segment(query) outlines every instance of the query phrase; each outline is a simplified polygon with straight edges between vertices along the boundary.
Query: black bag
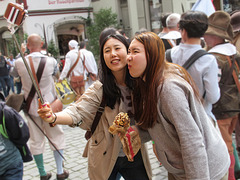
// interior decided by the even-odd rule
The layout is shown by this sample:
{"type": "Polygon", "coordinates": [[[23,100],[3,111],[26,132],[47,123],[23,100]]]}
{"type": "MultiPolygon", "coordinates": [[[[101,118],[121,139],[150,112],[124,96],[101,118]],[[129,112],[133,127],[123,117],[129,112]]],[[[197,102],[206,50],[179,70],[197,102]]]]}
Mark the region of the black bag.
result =
{"type": "Polygon", "coordinates": [[[28,162],[32,160],[33,160],[32,155],[28,147],[27,142],[30,136],[28,127],[24,120],[18,112],[12,108],[6,105],[5,106],[5,102],[0,102],[0,132],[4,137],[9,138],[10,141],[14,143],[14,144],[18,149],[19,150],[23,160],[23,162],[28,162]]]}

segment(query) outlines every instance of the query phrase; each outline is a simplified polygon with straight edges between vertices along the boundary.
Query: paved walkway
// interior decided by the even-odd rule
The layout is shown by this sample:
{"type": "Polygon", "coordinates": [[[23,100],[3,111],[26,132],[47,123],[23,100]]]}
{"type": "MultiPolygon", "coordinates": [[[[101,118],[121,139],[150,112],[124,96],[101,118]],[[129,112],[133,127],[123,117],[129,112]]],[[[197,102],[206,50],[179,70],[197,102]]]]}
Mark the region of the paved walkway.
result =
{"type": "MultiPolygon", "coordinates": [[[[85,131],[79,128],[72,128],[68,126],[62,126],[65,133],[66,147],[64,151],[64,156],[66,160],[64,163],[66,168],[70,173],[68,180],[88,180],[87,159],[82,157],[82,155],[86,142],[87,142],[84,137],[85,131]]],[[[150,142],[147,143],[150,160],[152,168],[153,180],[167,180],[167,172],[164,167],[160,167],[158,161],[155,156],[152,150],[152,146],[150,142]]],[[[45,151],[44,156],[45,167],[46,171],[51,171],[52,175],[51,180],[56,179],[56,167],[52,151],[50,149],[47,143],[45,151]]],[[[30,161],[32,162],[24,163],[24,173],[23,180],[39,180],[39,173],[34,161],[30,161]]]]}

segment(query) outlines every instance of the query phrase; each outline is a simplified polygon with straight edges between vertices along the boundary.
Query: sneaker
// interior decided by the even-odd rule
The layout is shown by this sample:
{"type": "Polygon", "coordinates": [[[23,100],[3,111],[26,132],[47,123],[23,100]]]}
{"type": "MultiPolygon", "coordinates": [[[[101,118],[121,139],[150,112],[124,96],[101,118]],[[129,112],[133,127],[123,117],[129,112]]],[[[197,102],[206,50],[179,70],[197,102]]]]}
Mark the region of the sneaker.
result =
{"type": "Polygon", "coordinates": [[[63,173],[58,175],[57,173],[57,180],[64,180],[69,177],[69,172],[66,170],[65,169],[63,173]]]}
{"type": "Polygon", "coordinates": [[[50,172],[46,172],[48,173],[44,176],[40,176],[40,180],[49,180],[51,178],[52,174],[50,172]]]}

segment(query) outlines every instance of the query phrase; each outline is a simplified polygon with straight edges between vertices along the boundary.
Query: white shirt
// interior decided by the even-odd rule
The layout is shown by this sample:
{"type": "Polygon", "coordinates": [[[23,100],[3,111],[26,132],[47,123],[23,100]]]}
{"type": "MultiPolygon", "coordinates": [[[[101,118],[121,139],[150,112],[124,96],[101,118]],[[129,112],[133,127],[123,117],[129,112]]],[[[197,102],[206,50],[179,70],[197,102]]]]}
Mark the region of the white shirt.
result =
{"type": "MultiPolygon", "coordinates": [[[[200,96],[204,97],[204,103],[203,103],[205,110],[209,116],[216,120],[216,119],[212,112],[212,104],[216,103],[220,97],[220,91],[218,81],[218,71],[219,71],[217,62],[215,57],[214,56],[209,54],[210,55],[205,55],[201,57],[190,66],[187,71],[188,71],[191,76],[196,84],[198,88],[200,96]]],[[[200,45],[192,45],[180,43],[180,45],[172,48],[171,53],[171,57],[173,62],[182,66],[189,58],[190,56],[198,50],[202,49],[200,45]]]]}
{"type": "MultiPolygon", "coordinates": [[[[39,65],[40,58],[45,57],[47,58],[39,85],[40,87],[41,93],[45,102],[49,102],[49,103],[53,102],[56,98],[57,96],[54,82],[53,75],[56,69],[57,65],[57,61],[52,57],[48,57],[44,55],[39,52],[34,52],[25,57],[28,64],[28,65],[30,69],[29,60],[29,56],[33,57],[32,58],[33,65],[36,73],[39,65]]],[[[24,93],[25,99],[27,98],[32,86],[32,82],[24,63],[22,59],[23,58],[19,58],[15,61],[15,65],[14,67],[11,71],[11,75],[15,77],[20,76],[21,78],[22,86],[24,93]]],[[[34,116],[37,117],[39,116],[37,112],[38,108],[38,96],[36,92],[35,95],[30,106],[29,113],[29,114],[34,116]]]]}
{"type": "MultiPolygon", "coordinates": [[[[98,68],[96,62],[96,61],[92,52],[85,49],[80,49],[81,53],[82,59],[84,54],[85,58],[85,64],[86,68],[84,69],[84,73],[87,77],[88,73],[86,69],[87,68],[89,72],[96,75],[97,77],[98,72],[98,68]]],[[[94,81],[89,77],[87,81],[85,83],[85,90],[89,89],[88,88],[94,81]]]]}
{"type": "Polygon", "coordinates": [[[181,33],[177,31],[169,31],[168,33],[161,37],[161,39],[177,39],[181,38],[181,33]]]}
{"type": "MultiPolygon", "coordinates": [[[[64,67],[62,71],[59,79],[62,80],[66,77],[69,71],[76,61],[78,56],[78,49],[74,49],[72,50],[71,50],[66,54],[65,63],[64,67]]],[[[72,71],[70,75],[70,78],[74,72],[75,77],[76,76],[83,75],[84,73],[83,69],[83,65],[82,58],[80,58],[77,64],[73,70],[72,71]]],[[[86,75],[84,78],[86,79],[86,75]]]]}
{"type": "Polygon", "coordinates": [[[217,45],[209,50],[208,52],[213,53],[218,53],[223,55],[230,56],[235,55],[237,52],[236,48],[233,44],[229,43],[225,43],[223,44],[217,45]]]}

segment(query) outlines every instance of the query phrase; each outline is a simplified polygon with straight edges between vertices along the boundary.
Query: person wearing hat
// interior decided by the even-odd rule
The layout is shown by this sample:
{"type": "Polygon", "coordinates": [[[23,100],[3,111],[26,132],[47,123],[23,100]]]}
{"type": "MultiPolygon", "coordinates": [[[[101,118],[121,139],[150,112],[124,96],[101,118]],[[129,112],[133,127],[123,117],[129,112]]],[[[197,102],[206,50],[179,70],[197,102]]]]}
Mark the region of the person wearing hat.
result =
{"type": "MultiPolygon", "coordinates": [[[[83,62],[83,55],[84,54],[80,53],[78,45],[79,43],[75,40],[70,40],[68,44],[69,50],[69,51],[66,55],[64,68],[63,69],[59,78],[58,82],[61,82],[63,79],[68,78],[70,79],[70,83],[73,76],[84,76],[84,81],[86,78],[84,75],[84,66],[82,60],[83,62]],[[75,64],[76,61],[78,61],[76,65],[75,64]]],[[[80,87],[72,87],[77,95],[77,99],[83,94],[85,90],[85,86],[84,85],[80,87]]]]}
{"type": "Polygon", "coordinates": [[[238,112],[232,110],[239,109],[239,94],[237,86],[232,75],[234,71],[238,76],[239,72],[236,67],[238,63],[232,63],[234,59],[238,62],[239,60],[239,56],[236,56],[237,52],[236,48],[231,42],[233,39],[233,33],[230,16],[229,14],[223,11],[217,11],[211,15],[208,20],[208,28],[205,33],[204,38],[206,42],[208,52],[212,54],[216,57],[220,71],[219,78],[219,85],[221,94],[220,98],[217,103],[213,104],[213,112],[217,120],[217,122],[223,138],[228,148],[229,153],[231,161],[231,164],[229,168],[229,179],[235,179],[234,174],[234,169],[235,161],[233,151],[234,153],[234,149],[232,145],[232,134],[235,128],[238,117],[238,112]],[[232,71],[230,64],[234,64],[232,71]]]}
{"type": "MultiPolygon", "coordinates": [[[[238,10],[237,10],[230,13],[231,17],[231,24],[233,29],[234,37],[233,42],[232,40],[233,45],[235,45],[237,49],[238,53],[240,53],[240,11],[238,10]]],[[[240,124],[239,120],[237,121],[235,129],[236,146],[236,150],[234,152],[235,157],[239,158],[238,157],[238,155],[237,151],[240,152],[240,124]]],[[[235,166],[235,175],[236,179],[238,176],[240,179],[240,162],[238,165],[237,162],[239,161],[236,161],[235,166]]],[[[240,119],[240,115],[238,115],[238,119],[239,119],[240,119]]],[[[234,146],[234,143],[233,144],[234,146]]]]}
{"type": "Polygon", "coordinates": [[[233,28],[234,36],[233,43],[236,47],[238,52],[240,52],[240,11],[234,11],[231,15],[231,24],[233,28]]]}

